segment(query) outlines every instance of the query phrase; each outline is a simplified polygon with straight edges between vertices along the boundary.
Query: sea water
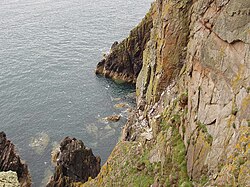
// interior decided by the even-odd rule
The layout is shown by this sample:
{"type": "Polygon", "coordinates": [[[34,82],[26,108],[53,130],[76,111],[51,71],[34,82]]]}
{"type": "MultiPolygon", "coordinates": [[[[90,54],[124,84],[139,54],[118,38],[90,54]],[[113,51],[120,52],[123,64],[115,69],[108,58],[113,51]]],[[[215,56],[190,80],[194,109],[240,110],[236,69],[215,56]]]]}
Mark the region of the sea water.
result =
{"type": "Polygon", "coordinates": [[[108,79],[96,76],[94,72],[97,62],[101,60],[103,54],[107,52],[114,41],[120,41],[128,35],[130,30],[138,24],[150,7],[152,0],[0,0],[0,131],[5,131],[8,137],[16,146],[22,158],[27,162],[32,176],[33,186],[44,186],[54,169],[50,161],[50,154],[53,148],[57,146],[64,137],[71,136],[83,140],[86,146],[91,147],[95,155],[100,155],[104,163],[118,140],[123,125],[126,119],[128,105],[133,107],[134,99],[134,88],[129,85],[118,85],[108,79]],[[103,118],[113,114],[119,114],[123,116],[119,122],[115,123],[106,122],[103,118]],[[123,102],[128,102],[124,107],[117,107],[113,106],[123,102]]]}

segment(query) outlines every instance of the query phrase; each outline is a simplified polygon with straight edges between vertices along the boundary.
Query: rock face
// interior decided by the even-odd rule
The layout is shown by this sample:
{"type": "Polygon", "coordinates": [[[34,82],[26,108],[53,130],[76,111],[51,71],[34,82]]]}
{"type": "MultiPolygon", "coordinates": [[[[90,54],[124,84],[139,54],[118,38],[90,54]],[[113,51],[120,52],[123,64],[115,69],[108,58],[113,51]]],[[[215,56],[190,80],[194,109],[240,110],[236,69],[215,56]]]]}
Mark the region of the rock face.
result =
{"type": "Polygon", "coordinates": [[[127,123],[123,132],[123,140],[116,147],[96,179],[88,181],[84,186],[151,186],[250,186],[249,180],[250,168],[249,154],[250,128],[250,1],[240,0],[184,0],[180,1],[172,0],[156,0],[152,6],[150,13],[153,20],[153,27],[150,34],[150,38],[143,53],[143,66],[136,81],[137,93],[137,109],[127,123]]]}
{"type": "Polygon", "coordinates": [[[25,186],[26,187],[31,186],[31,181],[30,176],[27,165],[21,161],[20,157],[17,153],[15,149],[15,147],[11,142],[10,140],[7,140],[6,135],[4,132],[0,132],[0,171],[11,171],[9,170],[16,172],[18,177],[18,181],[20,182],[21,186],[25,186]]]}
{"type": "Polygon", "coordinates": [[[141,69],[142,65],[143,52],[150,37],[150,31],[152,27],[152,19],[151,14],[147,14],[141,23],[134,29],[130,33],[129,37],[120,43],[116,42],[111,46],[110,54],[106,55],[102,61],[98,63],[96,70],[96,74],[103,74],[104,76],[112,78],[118,81],[134,83],[136,82],[136,79],[141,69]]]}
{"type": "Polygon", "coordinates": [[[74,181],[75,182],[83,182],[87,181],[89,177],[94,178],[97,176],[100,170],[100,158],[93,155],[92,150],[86,147],[85,146],[81,140],[76,140],[78,139],[66,137],[61,143],[60,146],[60,150],[57,155],[57,165],[55,169],[55,173],[48,184],[47,185],[48,187],[73,186],[74,181]]]}
{"type": "Polygon", "coordinates": [[[20,187],[20,183],[18,182],[18,178],[16,173],[11,171],[7,171],[9,172],[0,172],[0,186],[3,187],[20,187]]]}

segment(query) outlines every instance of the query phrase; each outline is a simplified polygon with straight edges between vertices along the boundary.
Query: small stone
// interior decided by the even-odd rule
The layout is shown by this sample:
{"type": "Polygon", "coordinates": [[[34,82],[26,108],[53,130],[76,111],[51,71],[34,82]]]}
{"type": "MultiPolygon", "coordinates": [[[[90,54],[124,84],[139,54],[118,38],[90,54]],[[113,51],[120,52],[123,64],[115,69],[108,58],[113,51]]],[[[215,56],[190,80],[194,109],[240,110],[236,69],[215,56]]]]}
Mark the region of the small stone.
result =
{"type": "Polygon", "coordinates": [[[117,103],[119,104],[115,104],[114,107],[117,108],[123,108],[128,106],[128,104],[126,103],[117,103]]]}
{"type": "Polygon", "coordinates": [[[116,122],[120,120],[121,116],[119,115],[112,115],[110,116],[109,116],[105,118],[104,119],[111,122],[116,122]]]}

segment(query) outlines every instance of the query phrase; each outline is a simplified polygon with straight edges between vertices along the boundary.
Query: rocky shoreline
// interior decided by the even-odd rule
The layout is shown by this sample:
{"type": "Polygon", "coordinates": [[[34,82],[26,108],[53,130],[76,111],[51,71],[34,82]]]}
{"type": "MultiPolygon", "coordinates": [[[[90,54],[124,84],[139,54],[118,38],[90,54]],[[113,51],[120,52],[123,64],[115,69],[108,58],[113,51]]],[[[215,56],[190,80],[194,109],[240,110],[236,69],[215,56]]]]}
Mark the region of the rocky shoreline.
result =
{"type": "MultiPolygon", "coordinates": [[[[74,186],[74,183],[82,183],[86,182],[90,178],[95,178],[99,174],[101,166],[101,158],[94,156],[91,149],[85,146],[83,142],[74,138],[66,137],[60,144],[59,149],[54,151],[52,157],[52,161],[54,161],[56,165],[54,174],[48,182],[46,186],[49,187],[67,187],[74,186]]],[[[6,134],[4,132],[0,132],[0,186],[18,187],[16,186],[24,187],[28,187],[32,186],[32,182],[28,167],[20,158],[15,149],[15,146],[6,138],[6,134]]]]}
{"type": "MultiPolygon", "coordinates": [[[[149,12],[139,25],[133,30],[128,38],[119,43],[115,42],[110,52],[97,66],[96,73],[123,82],[136,83],[136,95],[137,105],[123,128],[122,137],[112,152],[106,163],[100,169],[100,158],[94,156],[91,149],[85,147],[82,141],[67,137],[63,140],[55,157],[57,161],[56,171],[48,186],[151,186],[155,187],[168,186],[198,187],[207,186],[250,186],[250,162],[249,158],[250,132],[250,35],[249,31],[250,25],[250,2],[243,0],[185,0],[181,1],[171,0],[155,0],[149,12]]],[[[6,139],[6,135],[2,132],[0,140],[1,159],[6,161],[6,150],[13,152],[13,145],[6,139]],[[6,144],[11,149],[5,149],[6,144]]],[[[28,174],[19,157],[14,156],[23,170],[16,169],[19,181],[28,174]],[[24,175],[19,171],[25,171],[24,175]]],[[[2,165],[5,170],[13,167],[12,162],[2,165]]],[[[117,116],[113,116],[112,120],[119,120],[117,116]]]]}

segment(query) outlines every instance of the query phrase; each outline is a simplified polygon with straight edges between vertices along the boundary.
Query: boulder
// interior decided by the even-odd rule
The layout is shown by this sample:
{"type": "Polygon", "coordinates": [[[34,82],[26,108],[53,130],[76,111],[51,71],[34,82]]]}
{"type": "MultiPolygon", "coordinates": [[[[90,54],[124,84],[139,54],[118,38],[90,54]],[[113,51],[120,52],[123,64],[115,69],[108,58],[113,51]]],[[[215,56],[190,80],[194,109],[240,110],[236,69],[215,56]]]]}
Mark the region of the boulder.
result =
{"type": "Polygon", "coordinates": [[[57,164],[55,168],[55,172],[53,176],[47,185],[47,187],[64,186],[71,186],[75,182],[86,182],[89,177],[94,178],[97,176],[100,171],[100,164],[101,160],[100,157],[95,157],[91,149],[86,147],[82,141],[74,138],[67,137],[60,143],[60,149],[57,155],[57,164]]]}

